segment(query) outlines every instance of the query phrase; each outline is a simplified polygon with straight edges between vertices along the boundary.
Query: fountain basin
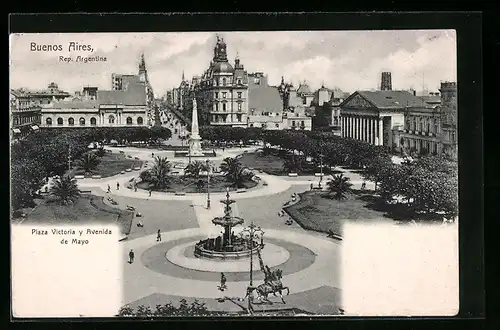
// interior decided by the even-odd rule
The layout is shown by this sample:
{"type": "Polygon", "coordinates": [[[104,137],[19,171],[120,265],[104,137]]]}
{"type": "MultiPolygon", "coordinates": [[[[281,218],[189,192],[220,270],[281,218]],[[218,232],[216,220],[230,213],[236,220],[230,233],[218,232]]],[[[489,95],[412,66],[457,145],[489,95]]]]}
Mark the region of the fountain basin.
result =
{"type": "Polygon", "coordinates": [[[194,253],[195,257],[200,258],[216,259],[229,260],[236,260],[250,257],[251,254],[256,255],[265,246],[260,244],[254,244],[253,248],[251,249],[246,246],[240,246],[241,250],[230,246],[225,247],[219,250],[212,249],[206,248],[208,239],[198,242],[195,246],[194,253]]]}

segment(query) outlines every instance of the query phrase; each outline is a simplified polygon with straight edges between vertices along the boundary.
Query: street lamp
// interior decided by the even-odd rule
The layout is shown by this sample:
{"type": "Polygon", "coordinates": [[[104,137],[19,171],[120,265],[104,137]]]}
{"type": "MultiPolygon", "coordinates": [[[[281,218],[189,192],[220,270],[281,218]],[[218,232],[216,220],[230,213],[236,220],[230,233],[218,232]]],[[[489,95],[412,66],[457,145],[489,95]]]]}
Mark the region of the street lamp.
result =
{"type": "Polygon", "coordinates": [[[210,198],[210,192],[209,188],[210,182],[210,162],[207,158],[206,162],[207,178],[207,209],[210,209],[211,205],[210,198]]]}
{"type": "Polygon", "coordinates": [[[253,220],[252,223],[246,228],[241,231],[239,235],[244,239],[248,240],[250,244],[250,286],[253,286],[253,255],[254,239],[260,239],[260,247],[264,246],[263,245],[263,239],[264,231],[258,226],[254,225],[253,220]]]}
{"type": "Polygon", "coordinates": [[[71,176],[71,165],[72,161],[71,150],[71,145],[69,145],[68,148],[68,158],[67,156],[68,162],[68,175],[71,176]]]}
{"type": "Polygon", "coordinates": [[[248,239],[250,243],[250,282],[247,288],[248,304],[248,311],[252,314],[253,309],[251,303],[251,297],[250,293],[252,292],[253,282],[253,253],[254,239],[259,239],[259,235],[261,240],[260,244],[260,248],[264,247],[263,246],[263,238],[264,232],[259,226],[255,226],[253,222],[246,228],[242,230],[239,234],[243,239],[248,239]]]}
{"type": "Polygon", "coordinates": [[[318,185],[320,189],[322,188],[321,185],[322,180],[323,176],[323,165],[322,161],[323,155],[321,154],[319,155],[320,159],[320,176],[319,185],[318,185]]]}

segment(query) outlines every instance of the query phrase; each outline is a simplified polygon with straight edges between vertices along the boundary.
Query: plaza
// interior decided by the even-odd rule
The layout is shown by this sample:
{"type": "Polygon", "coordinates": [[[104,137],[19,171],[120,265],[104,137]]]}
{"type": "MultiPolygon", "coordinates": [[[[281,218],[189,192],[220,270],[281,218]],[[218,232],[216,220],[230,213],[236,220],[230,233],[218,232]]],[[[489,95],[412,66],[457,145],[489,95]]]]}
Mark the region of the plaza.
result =
{"type": "MultiPolygon", "coordinates": [[[[99,179],[82,179],[78,181],[78,186],[99,196],[111,195],[121,209],[131,204],[141,216],[134,218],[130,232],[121,243],[123,252],[124,280],[123,306],[137,307],[143,305],[154,309],[157,304],[170,302],[175,304],[181,299],[204,301],[209,310],[231,312],[241,312],[247,302],[242,303],[242,307],[229,301],[219,302],[222,297],[244,298],[249,281],[249,258],[232,261],[210,260],[196,258],[193,253],[195,243],[204,238],[218,234],[220,230],[212,224],[212,218],[223,215],[223,206],[219,201],[225,199],[225,193],[211,193],[211,207],[207,210],[207,193],[191,193],[181,196],[174,193],[152,192],[150,197],[147,190],[119,189],[106,193],[107,185],[114,186],[118,183],[123,187],[137,173],[128,173],[114,177],[99,179]],[[221,272],[225,273],[227,289],[222,293],[218,288],[221,272]],[[131,264],[127,263],[128,253],[132,248],[137,260],[131,264]],[[161,242],[156,241],[158,229],[161,233],[161,242]],[[142,227],[136,226],[140,220],[142,227]]],[[[236,233],[252,223],[261,227],[264,232],[262,258],[264,262],[271,270],[280,269],[283,273],[282,283],[289,287],[290,295],[284,297],[286,305],[277,297],[269,296],[270,302],[253,305],[255,311],[294,308],[316,314],[337,315],[341,306],[340,251],[341,241],[329,238],[325,234],[303,230],[298,224],[286,225],[284,219],[278,215],[292,194],[309,190],[311,183],[317,184],[317,177],[289,178],[259,173],[259,178],[267,183],[242,192],[231,192],[231,199],[235,201],[232,212],[245,220],[244,224],[233,228],[236,233]]],[[[210,159],[216,166],[226,157],[234,157],[245,152],[255,151],[257,147],[217,150],[218,156],[210,159]]],[[[151,159],[151,151],[138,148],[108,148],[114,152],[122,151],[145,162],[151,159]]],[[[256,284],[263,283],[264,275],[259,268],[257,257],[253,256],[253,279],[256,284]]],[[[155,156],[171,158],[171,151],[155,151],[155,156]]]]}

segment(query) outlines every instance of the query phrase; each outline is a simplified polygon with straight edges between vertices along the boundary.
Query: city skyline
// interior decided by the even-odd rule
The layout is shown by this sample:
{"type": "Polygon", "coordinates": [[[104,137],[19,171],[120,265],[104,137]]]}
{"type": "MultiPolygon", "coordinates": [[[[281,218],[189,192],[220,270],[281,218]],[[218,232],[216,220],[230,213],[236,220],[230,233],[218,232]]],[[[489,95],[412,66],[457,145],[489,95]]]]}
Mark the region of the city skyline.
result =
{"type": "Polygon", "coordinates": [[[296,86],[305,80],[313,90],[323,86],[331,88],[337,87],[345,91],[378,89],[380,82],[380,74],[383,70],[392,72],[392,89],[408,89],[437,91],[441,81],[456,81],[456,35],[454,30],[395,30],[391,31],[296,31],[260,32],[113,33],[75,34],[25,34],[11,35],[10,42],[11,88],[45,89],[50,82],[56,82],[60,88],[71,93],[80,90],[85,86],[94,86],[100,89],[111,89],[111,73],[136,74],[140,54],[144,52],[150,81],[157,97],[163,96],[167,90],[179,86],[183,71],[187,80],[202,73],[209,67],[217,35],[223,38],[227,45],[229,62],[233,63],[237,54],[248,72],[265,72],[271,85],[279,85],[282,76],[296,86]],[[93,46],[93,52],[72,52],[71,55],[94,56],[106,57],[106,61],[84,63],[60,62],[59,56],[69,56],[68,46],[70,42],[93,46]],[[62,51],[43,52],[31,51],[30,44],[34,42],[39,45],[47,44],[62,44],[62,51]]]}

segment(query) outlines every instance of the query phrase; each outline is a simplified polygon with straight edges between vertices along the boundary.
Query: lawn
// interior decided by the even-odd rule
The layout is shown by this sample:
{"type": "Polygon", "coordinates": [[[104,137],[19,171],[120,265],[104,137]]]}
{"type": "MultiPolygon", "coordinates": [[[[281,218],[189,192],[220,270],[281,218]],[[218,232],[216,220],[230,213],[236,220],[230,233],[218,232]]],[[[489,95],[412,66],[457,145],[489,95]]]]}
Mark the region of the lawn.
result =
{"type": "Polygon", "coordinates": [[[384,213],[366,207],[367,203],[355,194],[350,194],[347,199],[340,201],[324,197],[324,192],[311,191],[300,194],[300,202],[286,208],[287,213],[300,225],[305,229],[323,232],[327,232],[330,230],[337,234],[342,235],[342,228],[344,220],[357,221],[378,220],[384,218],[384,213]]]}
{"type": "Polygon", "coordinates": [[[124,211],[108,206],[103,203],[103,197],[91,195],[81,195],[81,197],[72,204],[64,205],[58,204],[53,197],[48,196],[41,200],[31,213],[29,213],[23,223],[24,224],[62,225],[73,224],[117,224],[120,228],[122,234],[129,234],[133,217],[133,213],[128,211],[124,211]]]}
{"type": "Polygon", "coordinates": [[[245,153],[240,156],[239,160],[244,167],[253,168],[257,170],[261,170],[267,173],[277,175],[287,175],[283,169],[284,160],[278,156],[270,154],[269,155],[265,155],[261,153],[245,153]]]}
{"type": "MultiPolygon", "coordinates": [[[[171,182],[168,188],[162,191],[169,192],[201,193],[206,192],[207,177],[201,177],[198,179],[190,178],[186,178],[182,176],[171,176],[171,182]],[[200,179],[204,184],[201,188],[198,188],[197,183],[200,179]]],[[[231,190],[235,190],[235,188],[231,187],[231,183],[227,181],[224,177],[220,176],[210,176],[210,192],[225,192],[228,186],[231,190]]],[[[244,182],[242,188],[249,189],[255,187],[258,183],[251,180],[244,182]]],[[[137,184],[137,188],[148,190],[149,188],[149,182],[141,182],[137,184]]]]}
{"type": "MultiPolygon", "coordinates": [[[[142,161],[133,158],[124,154],[120,153],[111,153],[107,152],[103,157],[100,157],[100,162],[93,174],[94,175],[101,175],[101,177],[108,177],[113,176],[119,174],[127,169],[130,169],[134,167],[142,167],[142,161]]],[[[75,174],[83,176],[84,172],[82,168],[77,167],[75,174]]]]}

